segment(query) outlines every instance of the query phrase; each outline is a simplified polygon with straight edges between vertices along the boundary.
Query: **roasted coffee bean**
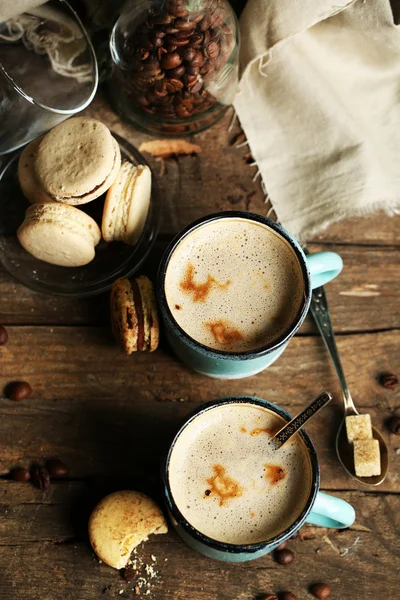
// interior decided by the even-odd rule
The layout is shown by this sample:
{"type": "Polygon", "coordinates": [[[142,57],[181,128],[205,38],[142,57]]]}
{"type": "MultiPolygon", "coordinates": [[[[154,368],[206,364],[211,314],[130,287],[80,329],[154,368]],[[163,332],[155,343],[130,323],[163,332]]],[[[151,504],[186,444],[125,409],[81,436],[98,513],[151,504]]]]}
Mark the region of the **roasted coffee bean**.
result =
{"type": "Polygon", "coordinates": [[[193,94],[199,92],[203,85],[203,82],[200,80],[199,80],[192,86],[190,86],[190,89],[193,94]]]}
{"type": "Polygon", "coordinates": [[[200,70],[200,74],[204,75],[209,72],[209,71],[212,67],[212,66],[208,60],[200,70]]]}
{"type": "Polygon", "coordinates": [[[202,67],[205,61],[205,59],[202,53],[198,50],[197,50],[192,60],[191,61],[191,65],[194,67],[202,67]]]}
{"type": "Polygon", "coordinates": [[[181,56],[184,61],[188,61],[188,62],[192,61],[196,54],[196,50],[192,47],[188,47],[181,50],[180,53],[181,56]]]}
{"type": "Polygon", "coordinates": [[[168,93],[166,83],[165,79],[157,81],[153,89],[153,94],[158,98],[166,96],[168,93]]]}
{"type": "Polygon", "coordinates": [[[195,33],[190,39],[190,46],[195,47],[199,47],[202,43],[204,38],[203,34],[199,33],[195,33]]]}
{"type": "Polygon", "coordinates": [[[188,45],[189,43],[190,38],[188,39],[187,37],[181,38],[180,38],[176,36],[172,38],[173,43],[179,48],[180,47],[182,47],[188,45]]]}
{"type": "Polygon", "coordinates": [[[162,57],[161,62],[161,66],[167,70],[172,69],[180,65],[182,61],[181,57],[180,56],[177,52],[172,52],[174,53],[167,54],[162,57]]]}
{"type": "Polygon", "coordinates": [[[287,548],[288,544],[288,541],[287,540],[283,542],[278,546],[277,546],[276,550],[279,551],[287,548]]]}
{"type": "Polygon", "coordinates": [[[35,465],[31,471],[32,483],[38,488],[42,490],[47,490],[50,485],[50,479],[49,474],[46,468],[35,465]]]}
{"type": "Polygon", "coordinates": [[[190,30],[192,31],[180,31],[172,36],[175,38],[181,39],[185,39],[189,38],[194,34],[194,30],[190,30]]]}
{"type": "Polygon", "coordinates": [[[172,85],[175,91],[177,91],[181,90],[184,86],[183,82],[181,80],[172,78],[170,78],[166,80],[166,83],[172,85]]]}
{"type": "Polygon", "coordinates": [[[161,59],[164,53],[167,53],[167,50],[163,47],[159,47],[157,50],[157,57],[160,62],[161,60],[161,59]]]}
{"type": "Polygon", "coordinates": [[[327,600],[330,596],[332,592],[332,591],[329,585],[322,583],[321,583],[313,585],[310,589],[311,593],[319,600],[327,600]]]}
{"type": "Polygon", "coordinates": [[[396,416],[392,416],[388,421],[388,426],[392,434],[399,435],[400,435],[400,417],[396,416]]]}
{"type": "Polygon", "coordinates": [[[203,42],[203,46],[208,46],[211,40],[210,32],[208,30],[204,32],[203,42]]]}
{"type": "Polygon", "coordinates": [[[5,327],[0,325],[0,346],[6,344],[8,340],[8,335],[7,331],[5,327]]]}
{"type": "Polygon", "coordinates": [[[171,78],[178,79],[182,77],[185,73],[185,66],[181,65],[173,69],[169,70],[168,74],[171,78]]]}
{"type": "Polygon", "coordinates": [[[292,592],[284,592],[282,595],[282,600],[297,600],[296,595],[292,592]]]}
{"type": "Polygon", "coordinates": [[[223,26],[225,22],[226,18],[226,14],[224,9],[219,7],[217,7],[211,14],[211,27],[214,28],[223,26]]]}
{"type": "Polygon", "coordinates": [[[11,479],[12,479],[17,482],[28,482],[31,477],[30,472],[26,469],[21,467],[17,467],[11,470],[10,475],[11,479]]]}
{"type": "Polygon", "coordinates": [[[212,21],[211,16],[208,12],[203,18],[199,25],[199,29],[203,32],[209,29],[212,21]]]}
{"type": "Polygon", "coordinates": [[[284,550],[276,550],[274,553],[274,558],[277,563],[281,565],[287,565],[294,561],[294,554],[291,550],[287,549],[282,549],[284,550]]]}
{"type": "Polygon", "coordinates": [[[172,35],[178,33],[179,30],[175,27],[171,25],[165,29],[165,33],[168,35],[172,35]]]}
{"type": "Polygon", "coordinates": [[[221,34],[219,30],[215,29],[211,29],[209,30],[210,36],[210,40],[213,41],[217,42],[220,40],[221,34]]]}
{"type": "Polygon", "coordinates": [[[183,81],[186,85],[195,84],[198,78],[196,75],[193,75],[185,74],[182,78],[183,81]]]}
{"type": "Polygon", "coordinates": [[[21,381],[17,381],[9,384],[6,388],[6,396],[10,399],[14,401],[21,401],[30,396],[32,392],[32,389],[29,383],[21,381]]]}
{"type": "Polygon", "coordinates": [[[185,118],[189,116],[190,116],[192,111],[187,107],[183,105],[180,105],[176,107],[176,113],[179,118],[185,118]]]}
{"type": "Polygon", "coordinates": [[[46,462],[46,467],[50,476],[56,478],[62,478],[68,476],[70,471],[68,467],[59,459],[51,459],[46,462]]]}
{"type": "Polygon", "coordinates": [[[186,71],[188,75],[194,75],[198,76],[200,73],[200,69],[199,67],[187,66],[186,71]]]}
{"type": "Polygon", "coordinates": [[[176,19],[174,23],[174,25],[178,30],[183,31],[189,31],[194,29],[195,25],[194,21],[191,21],[187,19],[176,19]]]}
{"type": "Polygon", "coordinates": [[[157,48],[161,48],[163,46],[163,42],[164,44],[163,38],[158,37],[154,37],[154,38],[152,42],[154,47],[157,48]]]}
{"type": "Polygon", "coordinates": [[[158,28],[154,30],[154,36],[161,38],[164,38],[166,36],[166,32],[162,29],[160,28],[158,28]]]}
{"type": "Polygon", "coordinates": [[[220,47],[218,43],[216,42],[211,42],[207,47],[205,50],[205,55],[210,58],[217,58],[220,52],[220,47]]]}
{"type": "Polygon", "coordinates": [[[138,50],[138,56],[140,60],[146,60],[149,56],[149,52],[147,49],[143,48],[142,48],[138,50]]]}
{"type": "Polygon", "coordinates": [[[173,42],[171,38],[166,38],[164,43],[164,47],[168,52],[172,52],[176,50],[177,49],[177,45],[173,42]]]}
{"type": "Polygon", "coordinates": [[[175,17],[184,17],[188,15],[188,12],[185,6],[185,3],[180,0],[169,0],[167,4],[167,12],[174,16],[175,17]]]}

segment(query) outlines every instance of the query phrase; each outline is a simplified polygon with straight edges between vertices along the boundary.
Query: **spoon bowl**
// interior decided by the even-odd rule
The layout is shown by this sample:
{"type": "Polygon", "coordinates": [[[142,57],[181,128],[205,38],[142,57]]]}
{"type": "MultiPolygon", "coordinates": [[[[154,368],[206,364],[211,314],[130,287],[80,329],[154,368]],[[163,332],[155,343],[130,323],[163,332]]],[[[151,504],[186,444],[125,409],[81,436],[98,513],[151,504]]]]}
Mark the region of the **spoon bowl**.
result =
{"type": "Polygon", "coordinates": [[[344,418],[337,433],[336,442],[336,453],[341,464],[348,474],[364,485],[372,486],[376,486],[382,483],[387,476],[389,459],[387,445],[381,434],[376,428],[372,427],[373,438],[378,440],[380,448],[381,471],[380,475],[368,477],[360,477],[356,475],[354,464],[353,445],[348,442],[345,424],[345,420],[346,416],[359,414],[353,402],[344,374],[336,344],[328,306],[324,290],[320,287],[313,290],[311,299],[310,310],[323,339],[336,371],[339,381],[343,396],[344,404],[344,418]]]}
{"type": "Polygon", "coordinates": [[[348,473],[350,475],[364,485],[377,486],[383,482],[387,474],[389,461],[388,458],[388,451],[387,446],[381,434],[376,428],[372,427],[373,438],[379,440],[381,465],[381,474],[379,475],[367,477],[360,477],[355,474],[354,464],[353,447],[348,441],[346,432],[345,421],[344,419],[339,428],[336,439],[336,450],[339,460],[343,467],[348,473]]]}

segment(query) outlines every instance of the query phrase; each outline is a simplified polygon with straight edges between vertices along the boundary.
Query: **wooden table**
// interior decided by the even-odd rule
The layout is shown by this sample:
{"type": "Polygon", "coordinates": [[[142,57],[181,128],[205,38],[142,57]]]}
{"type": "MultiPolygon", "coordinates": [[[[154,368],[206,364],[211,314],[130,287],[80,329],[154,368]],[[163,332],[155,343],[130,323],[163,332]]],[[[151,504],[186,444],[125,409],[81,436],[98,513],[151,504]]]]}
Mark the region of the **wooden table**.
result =
{"type": "MultiPolygon", "coordinates": [[[[348,500],[356,508],[357,520],[349,530],[340,531],[304,526],[299,539],[290,542],[296,559],[289,567],[276,565],[271,556],[237,566],[207,560],[184,545],[173,531],[163,536],[154,536],[139,549],[139,555],[159,574],[140,590],[139,596],[162,600],[255,600],[261,593],[293,590],[299,599],[311,598],[307,586],[322,579],[333,587],[332,599],[394,600],[399,597],[400,437],[390,434],[384,423],[400,409],[400,388],[389,392],[376,381],[384,370],[400,374],[399,335],[399,218],[379,215],[340,222],[309,242],[310,251],[325,249],[338,251],[344,259],[344,271],[327,289],[338,345],[355,402],[362,412],[369,412],[388,443],[391,463],[388,477],[378,489],[366,489],[346,475],[335,456],[334,440],[342,409],[339,385],[321,339],[309,317],[280,360],[258,376],[240,381],[214,381],[191,372],[174,357],[163,340],[157,353],[125,356],[117,348],[110,333],[107,295],[79,300],[38,295],[20,285],[0,268],[0,322],[8,327],[9,343],[0,348],[0,390],[11,380],[26,380],[33,386],[33,396],[20,404],[0,398],[0,597],[5,600],[88,600],[106,598],[137,598],[135,584],[124,582],[119,572],[99,563],[89,546],[86,532],[88,516],[95,503],[106,493],[123,488],[139,489],[160,499],[158,458],[174,428],[200,403],[229,394],[253,394],[275,401],[294,413],[323,387],[335,393],[334,400],[307,428],[317,448],[322,468],[322,489],[348,500]],[[69,480],[55,482],[45,494],[29,484],[14,483],[7,476],[11,467],[44,460],[58,455],[72,470],[69,480]]],[[[231,114],[216,126],[195,138],[203,151],[200,155],[167,160],[162,176],[160,162],[150,159],[162,191],[164,211],[160,237],[144,271],[153,275],[161,252],[172,235],[194,219],[216,210],[241,209],[265,214],[266,208],[259,181],[252,181],[256,170],[245,162],[246,148],[237,149],[230,143],[239,129],[228,132],[231,114]]],[[[137,146],[147,138],[119,120],[99,94],[88,111],[137,146]]]]}

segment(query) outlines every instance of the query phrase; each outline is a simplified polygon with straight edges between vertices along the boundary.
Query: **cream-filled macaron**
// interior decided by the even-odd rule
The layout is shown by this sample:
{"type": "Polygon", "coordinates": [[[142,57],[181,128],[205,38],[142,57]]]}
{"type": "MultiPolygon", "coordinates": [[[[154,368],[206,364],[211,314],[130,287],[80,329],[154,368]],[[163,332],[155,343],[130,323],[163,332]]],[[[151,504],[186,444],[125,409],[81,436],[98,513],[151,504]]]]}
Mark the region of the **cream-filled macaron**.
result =
{"type": "Polygon", "coordinates": [[[132,491],[118,491],[102,499],[94,509],[90,517],[88,529],[90,542],[98,558],[108,565],[120,570],[126,566],[135,547],[147,540],[149,535],[167,533],[168,529],[166,521],[161,510],[153,500],[140,492],[132,491]]]}
{"type": "Polygon", "coordinates": [[[52,201],[52,199],[48,196],[39,183],[34,172],[34,164],[36,157],[38,147],[45,135],[43,135],[36,138],[25,147],[20,156],[18,163],[18,179],[23,193],[29,202],[34,203],[42,203],[52,201]]]}
{"type": "Polygon", "coordinates": [[[128,162],[123,162],[117,177],[107,193],[103,211],[102,226],[102,234],[105,241],[122,241],[130,245],[136,244],[140,237],[144,228],[150,204],[151,194],[151,170],[146,166],[136,166],[128,162]]]}
{"type": "Polygon", "coordinates": [[[80,205],[91,201],[103,194],[113,183],[119,171],[121,163],[121,156],[118,144],[107,127],[101,122],[91,118],[83,117],[75,117],[63,122],[46,134],[37,149],[37,154],[34,164],[35,175],[42,188],[52,198],[57,201],[73,205],[80,205]]]}
{"type": "Polygon", "coordinates": [[[24,249],[37,258],[46,262],[60,266],[73,267],[81,266],[90,262],[95,257],[95,247],[101,239],[101,232],[96,222],[89,216],[80,210],[71,206],[54,202],[41,204],[33,204],[26,212],[25,219],[17,231],[17,237],[24,249]]]}

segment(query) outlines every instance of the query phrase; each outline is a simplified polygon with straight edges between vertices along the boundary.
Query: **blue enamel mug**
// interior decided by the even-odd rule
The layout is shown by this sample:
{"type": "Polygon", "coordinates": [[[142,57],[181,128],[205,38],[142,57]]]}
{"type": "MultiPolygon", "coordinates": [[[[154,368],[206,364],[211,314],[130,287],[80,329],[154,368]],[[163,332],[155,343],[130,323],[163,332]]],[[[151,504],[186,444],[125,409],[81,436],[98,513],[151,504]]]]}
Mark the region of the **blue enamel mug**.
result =
{"type": "Polygon", "coordinates": [[[290,340],[304,321],[310,305],[312,289],[325,285],[340,273],[343,265],[341,257],[333,252],[320,252],[306,256],[298,243],[286,230],[276,223],[262,216],[248,212],[228,211],[214,214],[201,218],[188,226],[176,236],[165,252],[161,261],[158,275],[157,288],[158,302],[165,328],[165,332],[171,346],[178,357],[195,371],[208,376],[226,379],[237,379],[251,376],[267,368],[282,354],[290,340]],[[166,298],[165,283],[168,266],[175,251],[185,239],[197,230],[209,224],[224,220],[225,219],[243,220],[262,224],[269,228],[289,245],[295,255],[302,272],[304,287],[303,301],[296,317],[287,330],[271,343],[254,350],[239,352],[226,352],[208,347],[192,338],[177,322],[172,313],[166,298]]]}
{"type": "MultiPolygon", "coordinates": [[[[352,506],[343,500],[319,491],[320,483],[320,471],[316,451],[308,435],[302,430],[298,433],[309,457],[309,472],[307,476],[310,482],[309,491],[305,497],[306,501],[294,521],[272,538],[261,542],[243,545],[222,542],[205,535],[189,523],[179,509],[172,493],[171,478],[171,457],[178,442],[182,435],[194,435],[191,426],[196,425],[195,421],[207,412],[229,405],[247,405],[264,408],[275,413],[285,421],[289,421],[291,417],[287,411],[267,401],[257,397],[244,396],[225,398],[213,401],[200,407],[187,419],[174,438],[162,466],[162,476],[165,500],[170,519],[175,529],[179,535],[190,547],[208,557],[227,562],[241,562],[259,558],[272,551],[283,542],[290,539],[305,523],[331,528],[339,529],[350,527],[355,519],[355,512],[352,506]]],[[[196,490],[196,481],[191,478],[191,487],[196,490]]]]}

